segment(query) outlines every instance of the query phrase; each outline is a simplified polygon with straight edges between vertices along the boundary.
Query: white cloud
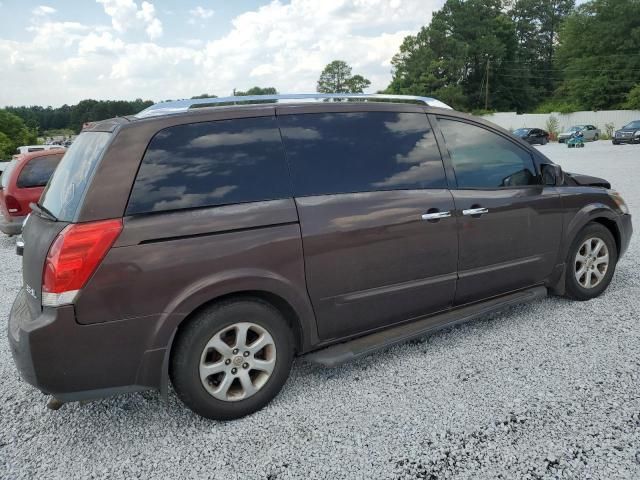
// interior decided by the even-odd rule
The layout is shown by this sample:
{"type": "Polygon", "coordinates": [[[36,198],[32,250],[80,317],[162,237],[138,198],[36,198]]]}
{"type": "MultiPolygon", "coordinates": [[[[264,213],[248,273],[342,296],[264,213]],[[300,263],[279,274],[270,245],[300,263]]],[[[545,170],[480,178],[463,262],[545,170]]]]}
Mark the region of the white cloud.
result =
{"type": "Polygon", "coordinates": [[[234,18],[228,32],[216,38],[167,38],[160,44],[155,41],[162,33],[163,27],[153,3],[128,0],[95,0],[103,6],[108,24],[83,25],[75,22],[40,22],[32,25],[33,39],[20,42],[0,38],[0,77],[4,80],[0,93],[0,105],[73,103],[85,98],[150,98],[156,100],[187,97],[205,92],[228,96],[234,88],[244,90],[255,85],[276,87],[280,92],[314,92],[318,76],[325,65],[335,59],[345,60],[353,67],[353,71],[371,79],[371,92],[387,87],[390,80],[390,61],[405,36],[416,32],[430,20],[432,10],[441,6],[442,0],[324,0],[321,8],[316,0],[292,0],[287,4],[275,0],[253,11],[246,12],[234,18]],[[146,35],[146,40],[136,39],[139,34],[146,35]]]}
{"type": "Polygon", "coordinates": [[[52,7],[44,5],[39,5],[41,6],[38,6],[32,10],[32,14],[38,16],[44,16],[52,14],[56,12],[56,9],[52,7]]]}
{"type": "Polygon", "coordinates": [[[215,11],[212,9],[208,9],[201,6],[197,6],[196,8],[189,10],[189,14],[191,18],[189,20],[189,24],[195,24],[199,20],[206,20],[214,16],[215,11]]]}
{"type": "Polygon", "coordinates": [[[129,30],[137,28],[143,28],[151,40],[159,38],[163,32],[162,22],[157,18],[154,5],[146,1],[142,2],[140,7],[132,0],[95,0],[102,5],[106,14],[111,17],[111,22],[115,31],[119,33],[123,33],[129,30]]]}

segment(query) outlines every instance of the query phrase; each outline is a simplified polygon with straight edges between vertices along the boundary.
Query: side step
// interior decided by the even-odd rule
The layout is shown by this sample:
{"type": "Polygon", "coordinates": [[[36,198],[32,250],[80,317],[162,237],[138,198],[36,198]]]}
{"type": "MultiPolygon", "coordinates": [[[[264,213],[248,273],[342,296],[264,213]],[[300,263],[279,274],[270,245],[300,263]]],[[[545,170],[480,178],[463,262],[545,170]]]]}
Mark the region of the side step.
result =
{"type": "Polygon", "coordinates": [[[479,303],[424,318],[351,340],[324,348],[303,356],[307,361],[329,367],[335,366],[340,364],[401,343],[424,336],[435,331],[472,320],[516,304],[526,303],[547,296],[547,287],[539,286],[492,299],[479,303]]]}

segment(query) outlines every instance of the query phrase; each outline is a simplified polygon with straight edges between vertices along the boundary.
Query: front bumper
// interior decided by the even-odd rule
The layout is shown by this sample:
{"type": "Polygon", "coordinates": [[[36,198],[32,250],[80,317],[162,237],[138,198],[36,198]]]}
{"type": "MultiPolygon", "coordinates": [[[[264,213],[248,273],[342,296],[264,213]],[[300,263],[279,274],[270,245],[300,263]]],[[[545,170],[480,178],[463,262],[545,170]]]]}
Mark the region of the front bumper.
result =
{"type": "Polygon", "coordinates": [[[24,380],[38,389],[63,401],[87,400],[126,392],[160,388],[163,380],[166,348],[146,349],[157,323],[149,318],[125,320],[92,325],[81,325],[76,322],[74,307],[45,308],[35,314],[30,311],[27,294],[23,287],[19,292],[11,309],[8,325],[9,344],[16,367],[24,380]]]}
{"type": "Polygon", "coordinates": [[[629,144],[640,143],[640,136],[614,136],[612,139],[612,143],[617,144],[627,143],[629,144]]]}
{"type": "Polygon", "coordinates": [[[0,231],[5,234],[11,236],[20,234],[22,230],[22,225],[26,216],[15,217],[11,217],[8,219],[0,214],[0,231]]]}

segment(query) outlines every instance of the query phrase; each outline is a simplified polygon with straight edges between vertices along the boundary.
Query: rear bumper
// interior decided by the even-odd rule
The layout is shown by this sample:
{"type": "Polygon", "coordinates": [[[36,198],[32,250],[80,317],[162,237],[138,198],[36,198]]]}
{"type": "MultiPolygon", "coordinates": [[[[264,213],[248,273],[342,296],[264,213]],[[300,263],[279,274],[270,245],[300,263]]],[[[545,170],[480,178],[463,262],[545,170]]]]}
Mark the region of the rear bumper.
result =
{"type": "Polygon", "coordinates": [[[4,216],[0,215],[0,231],[5,234],[11,236],[20,234],[22,230],[22,226],[25,216],[5,218],[4,216]]]}
{"type": "Polygon", "coordinates": [[[161,388],[164,373],[163,365],[166,348],[147,349],[148,340],[155,330],[157,319],[143,318],[119,321],[93,325],[79,325],[75,319],[74,307],[45,308],[34,317],[27,306],[27,293],[21,288],[11,309],[8,325],[8,335],[11,352],[16,366],[23,379],[43,392],[64,401],[84,400],[103,397],[125,392],[161,388]]]}

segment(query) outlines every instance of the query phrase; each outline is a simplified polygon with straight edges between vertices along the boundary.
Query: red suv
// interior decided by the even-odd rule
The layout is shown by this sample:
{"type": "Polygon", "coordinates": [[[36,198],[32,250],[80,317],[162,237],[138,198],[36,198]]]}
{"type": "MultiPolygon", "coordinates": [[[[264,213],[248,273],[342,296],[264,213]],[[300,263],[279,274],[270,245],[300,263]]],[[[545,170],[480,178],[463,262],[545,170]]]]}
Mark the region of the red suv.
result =
{"type": "Polygon", "coordinates": [[[0,231],[8,235],[16,235],[20,233],[24,219],[31,210],[29,204],[38,201],[48,181],[61,159],[65,151],[63,148],[54,150],[33,152],[21,155],[16,158],[11,162],[1,178],[0,191],[0,231]]]}

